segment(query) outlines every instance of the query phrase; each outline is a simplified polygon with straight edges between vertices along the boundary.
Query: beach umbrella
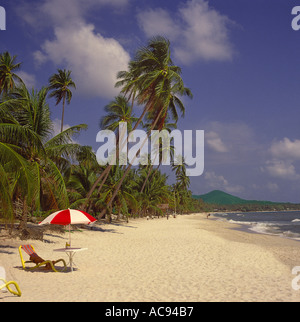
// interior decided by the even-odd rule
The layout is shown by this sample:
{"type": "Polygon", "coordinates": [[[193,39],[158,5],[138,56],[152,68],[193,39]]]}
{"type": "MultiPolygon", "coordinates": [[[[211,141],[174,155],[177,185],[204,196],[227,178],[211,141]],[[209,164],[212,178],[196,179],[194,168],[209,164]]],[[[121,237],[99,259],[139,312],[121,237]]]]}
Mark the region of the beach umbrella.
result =
{"type": "Polygon", "coordinates": [[[61,210],[54,213],[50,215],[41,222],[40,221],[39,225],[51,224],[60,225],[66,226],[69,225],[69,245],[71,245],[70,225],[81,224],[89,224],[94,222],[98,219],[96,219],[87,213],[83,212],[83,211],[71,209],[66,209],[68,210],[61,210]]]}

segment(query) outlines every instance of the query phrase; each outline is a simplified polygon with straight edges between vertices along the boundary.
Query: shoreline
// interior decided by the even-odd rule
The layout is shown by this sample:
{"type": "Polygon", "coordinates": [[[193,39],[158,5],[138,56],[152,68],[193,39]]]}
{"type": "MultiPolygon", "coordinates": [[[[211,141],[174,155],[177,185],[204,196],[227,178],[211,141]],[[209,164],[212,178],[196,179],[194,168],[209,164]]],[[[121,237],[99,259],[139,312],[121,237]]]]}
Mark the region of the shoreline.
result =
{"type": "Polygon", "coordinates": [[[221,237],[226,239],[229,241],[241,241],[245,243],[249,243],[263,247],[265,247],[267,251],[271,251],[282,263],[286,265],[291,269],[296,266],[300,266],[300,250],[298,251],[300,240],[290,238],[256,231],[250,229],[248,225],[244,224],[227,222],[228,221],[217,220],[220,218],[214,217],[212,219],[217,222],[221,224],[218,228],[218,230],[216,225],[213,229],[205,228],[221,237]],[[276,247],[290,247],[293,249],[293,255],[283,254],[284,250],[278,252],[276,247]],[[253,235],[254,238],[247,238],[246,234],[253,235]],[[228,233],[230,230],[236,232],[232,234],[228,233]],[[294,254],[299,254],[295,257],[294,254]],[[223,228],[226,231],[222,231],[223,228]]]}
{"type": "MultiPolygon", "coordinates": [[[[21,299],[0,291],[0,302],[54,301],[63,302],[95,301],[102,302],[206,302],[249,301],[253,302],[268,301],[300,301],[300,292],[292,289],[291,284],[293,279],[292,268],[300,265],[300,257],[299,242],[273,236],[238,230],[239,225],[208,219],[204,213],[181,216],[151,220],[141,219],[132,220],[128,223],[97,225],[98,230],[84,230],[72,234],[72,247],[87,247],[87,251],[75,254],[76,270],[72,273],[26,272],[20,269],[20,260],[17,247],[23,243],[17,240],[0,240],[0,265],[5,267],[8,279],[17,281],[23,293],[21,299]]],[[[52,233],[46,235],[47,242],[27,241],[26,244],[34,244],[38,254],[53,261],[59,255],[52,250],[65,244],[69,236],[52,233]]],[[[62,258],[65,254],[59,254],[62,258]]]]}
{"type": "MultiPolygon", "coordinates": [[[[211,213],[211,219],[215,219],[214,220],[226,222],[230,224],[237,225],[236,229],[250,233],[259,234],[277,237],[292,240],[298,242],[300,242],[300,237],[298,232],[297,236],[293,236],[293,237],[285,234],[285,231],[282,231],[281,234],[278,234],[259,229],[255,229],[255,223],[260,223],[259,221],[257,222],[251,222],[251,220],[245,222],[241,221],[232,220],[228,220],[225,218],[221,217],[217,217],[214,215],[233,214],[250,214],[271,213],[294,212],[299,213],[299,211],[260,211],[256,212],[244,212],[246,213],[240,212],[217,212],[211,213]]],[[[260,222],[263,223],[265,222],[260,222]]]]}

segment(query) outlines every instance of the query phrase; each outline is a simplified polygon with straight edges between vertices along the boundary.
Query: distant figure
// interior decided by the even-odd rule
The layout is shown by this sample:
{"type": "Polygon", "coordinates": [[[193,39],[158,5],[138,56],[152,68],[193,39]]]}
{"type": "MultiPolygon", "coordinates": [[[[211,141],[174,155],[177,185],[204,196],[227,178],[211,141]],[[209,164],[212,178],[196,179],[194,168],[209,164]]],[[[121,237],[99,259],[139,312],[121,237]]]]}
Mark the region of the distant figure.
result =
{"type": "Polygon", "coordinates": [[[211,215],[212,214],[208,214],[207,217],[208,220],[209,218],[211,215]]]}

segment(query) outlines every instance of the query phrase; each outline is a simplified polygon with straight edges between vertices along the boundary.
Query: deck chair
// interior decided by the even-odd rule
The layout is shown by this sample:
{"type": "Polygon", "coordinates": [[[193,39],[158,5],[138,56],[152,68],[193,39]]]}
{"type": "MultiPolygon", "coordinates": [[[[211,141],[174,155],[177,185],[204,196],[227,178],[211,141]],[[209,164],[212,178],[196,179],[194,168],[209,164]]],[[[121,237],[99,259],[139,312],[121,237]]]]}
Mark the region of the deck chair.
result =
{"type": "Polygon", "coordinates": [[[4,291],[8,291],[14,295],[21,296],[21,292],[19,287],[17,283],[13,281],[11,281],[7,282],[6,278],[5,269],[2,267],[0,267],[0,290],[4,291]],[[12,290],[10,286],[13,285],[14,285],[16,289],[16,291],[12,290]]]}
{"type": "Polygon", "coordinates": [[[66,262],[62,259],[60,259],[56,261],[45,260],[38,256],[33,246],[31,245],[20,245],[19,250],[20,256],[23,269],[27,271],[31,271],[39,268],[43,266],[45,266],[46,267],[42,267],[47,270],[51,270],[51,269],[55,272],[63,271],[67,269],[67,267],[66,262]],[[60,270],[57,270],[54,265],[55,265],[60,262],[62,262],[64,266],[64,268],[60,270]],[[24,260],[22,252],[23,251],[29,255],[30,259],[29,261],[24,261],[24,260]],[[31,263],[36,265],[32,267],[27,267],[24,265],[28,263],[31,263]]]}

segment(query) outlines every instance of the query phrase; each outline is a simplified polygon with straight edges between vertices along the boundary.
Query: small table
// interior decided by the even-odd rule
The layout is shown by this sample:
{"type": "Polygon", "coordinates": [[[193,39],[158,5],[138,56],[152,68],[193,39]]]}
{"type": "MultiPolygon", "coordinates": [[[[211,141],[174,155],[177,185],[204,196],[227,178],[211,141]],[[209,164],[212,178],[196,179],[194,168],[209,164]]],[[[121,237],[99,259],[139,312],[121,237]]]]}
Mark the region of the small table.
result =
{"type": "Polygon", "coordinates": [[[69,265],[70,263],[71,272],[73,272],[73,265],[75,265],[73,259],[75,254],[78,252],[87,250],[89,248],[77,248],[67,247],[69,248],[56,249],[53,251],[58,252],[64,252],[68,255],[69,259],[69,263],[66,265],[69,265]]]}

